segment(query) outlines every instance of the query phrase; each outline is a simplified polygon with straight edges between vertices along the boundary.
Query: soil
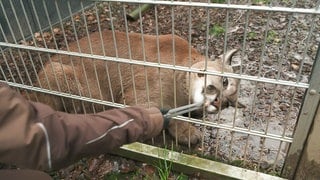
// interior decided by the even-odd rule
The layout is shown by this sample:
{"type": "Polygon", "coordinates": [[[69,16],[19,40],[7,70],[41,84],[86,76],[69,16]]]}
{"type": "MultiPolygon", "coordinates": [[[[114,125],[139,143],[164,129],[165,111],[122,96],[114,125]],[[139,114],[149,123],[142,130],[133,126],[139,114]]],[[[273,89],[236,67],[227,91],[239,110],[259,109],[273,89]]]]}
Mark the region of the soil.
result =
{"type": "MultiPolygon", "coordinates": [[[[124,15],[136,8],[138,4],[106,3],[100,3],[92,8],[86,10],[84,14],[76,14],[73,18],[73,22],[68,20],[47,31],[33,33],[33,39],[23,40],[17,43],[28,45],[58,49],[64,49],[67,43],[82,37],[91,32],[106,28],[122,31],[135,32],[147,34],[172,34],[177,35],[189,41],[191,45],[210,58],[222,54],[226,49],[239,48],[242,50],[233,59],[234,66],[239,69],[239,74],[295,82],[308,83],[320,38],[319,32],[320,28],[319,17],[303,14],[291,14],[279,12],[274,12],[216,9],[209,9],[201,7],[171,6],[158,5],[151,8],[136,21],[127,21],[124,15]]],[[[196,146],[191,147],[177,146],[177,150],[196,154],[200,156],[267,173],[280,174],[287,152],[288,143],[277,140],[226,130],[231,127],[243,128],[251,131],[288,137],[292,138],[305,89],[246,80],[242,80],[239,93],[240,101],[248,107],[244,109],[236,109],[231,107],[216,115],[208,115],[205,119],[224,129],[205,126],[198,126],[204,133],[203,142],[196,146]]],[[[157,169],[153,166],[120,157],[108,155],[102,155],[96,158],[85,159],[67,168],[51,174],[57,178],[99,179],[109,177],[110,173],[117,173],[128,174],[128,178],[152,178],[157,169]],[[132,175],[131,171],[137,173],[132,175]]],[[[2,52],[0,78],[8,81],[32,85],[36,80],[36,74],[46,61],[50,55],[33,51],[11,49],[2,52]]],[[[312,2],[300,1],[293,6],[301,8],[311,8],[316,5],[312,2]]],[[[274,6],[291,7],[293,3],[286,1],[272,2],[274,6]]],[[[270,1],[252,1],[258,6],[263,6],[270,1]]],[[[245,4],[245,1],[231,1],[230,3],[245,4]]],[[[176,178],[180,173],[172,173],[169,177],[176,178]]],[[[200,175],[191,175],[190,178],[201,179],[200,175]]]]}

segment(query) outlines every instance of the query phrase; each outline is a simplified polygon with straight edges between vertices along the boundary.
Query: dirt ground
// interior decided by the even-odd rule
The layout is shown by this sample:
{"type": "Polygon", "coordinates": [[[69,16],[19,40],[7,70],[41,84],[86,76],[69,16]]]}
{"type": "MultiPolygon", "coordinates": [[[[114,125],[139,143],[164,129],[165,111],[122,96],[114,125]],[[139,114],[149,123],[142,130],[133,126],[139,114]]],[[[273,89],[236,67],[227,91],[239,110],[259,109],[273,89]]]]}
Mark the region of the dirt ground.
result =
{"type": "MultiPolygon", "coordinates": [[[[66,44],[86,35],[86,31],[91,32],[106,28],[112,28],[116,30],[149,34],[173,34],[178,35],[189,41],[193,47],[203,54],[212,57],[222,54],[225,49],[240,48],[241,50],[233,59],[233,64],[239,67],[240,74],[287,81],[307,83],[309,78],[320,38],[319,32],[320,18],[304,14],[292,14],[277,12],[271,13],[260,11],[232,10],[220,9],[208,9],[200,7],[170,6],[158,5],[151,8],[136,21],[127,21],[124,15],[136,8],[137,4],[107,3],[99,3],[91,9],[86,10],[84,15],[78,14],[73,17],[74,23],[69,20],[63,23],[63,27],[58,25],[48,31],[33,34],[34,40],[21,41],[22,44],[59,49],[65,48],[66,44]],[[75,34],[73,24],[77,31],[75,34]]],[[[286,155],[288,143],[229,130],[226,129],[235,127],[287,137],[292,137],[304,94],[304,89],[281,85],[242,80],[239,93],[240,101],[248,107],[244,109],[229,108],[216,115],[210,115],[206,119],[224,128],[198,126],[204,133],[204,141],[195,147],[179,147],[185,151],[201,156],[263,172],[274,174],[280,174],[286,155]]],[[[127,175],[127,179],[153,178],[156,168],[150,165],[111,155],[102,155],[96,158],[85,159],[65,169],[53,173],[52,176],[59,179],[65,178],[92,179],[110,178],[110,173],[118,173],[127,175]]],[[[32,84],[36,79],[36,73],[43,65],[50,55],[43,53],[13,50],[8,52],[2,52],[1,60],[2,74],[0,72],[0,79],[25,84],[32,84]]],[[[299,1],[294,7],[309,8],[316,6],[312,1],[299,1]]],[[[273,6],[292,7],[292,3],[288,1],[271,2],[273,6]]],[[[255,0],[254,4],[259,6],[266,5],[269,1],[255,0]]],[[[190,179],[201,179],[200,175],[190,175],[190,179]]],[[[230,3],[245,4],[245,1],[232,1],[230,3]]],[[[180,173],[172,173],[171,178],[176,178],[180,173]]]]}

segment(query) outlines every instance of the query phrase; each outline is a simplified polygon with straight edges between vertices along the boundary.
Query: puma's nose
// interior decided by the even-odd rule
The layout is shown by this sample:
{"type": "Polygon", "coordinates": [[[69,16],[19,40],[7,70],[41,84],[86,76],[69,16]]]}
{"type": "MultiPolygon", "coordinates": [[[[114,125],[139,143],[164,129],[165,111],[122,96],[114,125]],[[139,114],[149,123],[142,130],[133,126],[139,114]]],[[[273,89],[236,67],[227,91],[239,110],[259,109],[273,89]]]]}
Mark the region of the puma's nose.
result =
{"type": "Polygon", "coordinates": [[[219,97],[215,98],[215,100],[211,102],[211,106],[212,105],[216,107],[219,107],[220,105],[220,100],[217,98],[219,97]]]}

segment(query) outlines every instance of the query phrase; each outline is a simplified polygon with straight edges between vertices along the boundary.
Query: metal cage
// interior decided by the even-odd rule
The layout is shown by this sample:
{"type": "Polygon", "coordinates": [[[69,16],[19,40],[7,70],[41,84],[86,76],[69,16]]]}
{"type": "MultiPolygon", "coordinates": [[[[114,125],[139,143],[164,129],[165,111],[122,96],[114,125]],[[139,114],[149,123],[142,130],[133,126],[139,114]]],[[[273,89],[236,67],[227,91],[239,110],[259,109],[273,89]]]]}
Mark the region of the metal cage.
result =
{"type": "MultiPolygon", "coordinates": [[[[202,133],[201,142],[194,146],[182,146],[165,133],[160,137],[147,142],[149,145],[137,143],[123,147],[120,154],[138,158],[165,158],[160,155],[165,145],[175,146],[168,158],[180,165],[187,166],[192,164],[191,172],[212,173],[222,177],[241,178],[247,179],[260,177],[271,178],[268,174],[292,177],[299,160],[300,155],[319,102],[319,93],[320,85],[317,79],[319,75],[319,30],[320,1],[292,0],[281,1],[263,0],[235,1],[231,0],[219,1],[158,1],[150,0],[132,1],[128,0],[112,1],[95,0],[97,1],[22,0],[0,1],[0,47],[1,51],[0,81],[5,82],[18,90],[29,99],[31,92],[38,92],[90,103],[93,108],[98,105],[120,108],[127,106],[126,101],[116,102],[81,94],[42,87],[38,85],[39,78],[38,73],[52,57],[61,56],[99,61],[122,63],[149,68],[168,69],[174,71],[183,71],[188,73],[199,72],[210,75],[241,79],[237,92],[238,100],[247,106],[243,109],[230,107],[198,119],[179,116],[177,120],[193,123],[202,133]],[[104,54],[95,54],[95,49],[91,48],[92,43],[104,43],[101,37],[98,42],[90,42],[90,35],[94,32],[102,32],[105,29],[130,33],[148,34],[156,36],[167,34],[185,39],[190,47],[194,48],[209,61],[233,48],[241,49],[231,60],[235,72],[231,73],[194,69],[189,66],[180,66],[175,64],[174,56],[171,64],[149,61],[143,49],[141,59],[123,58],[119,55],[111,56],[104,54]],[[82,51],[80,47],[70,50],[68,43],[77,42],[83,38],[88,38],[88,51],[82,51]],[[200,157],[187,156],[188,152],[200,157]],[[220,165],[227,170],[218,170],[220,165]],[[214,162],[209,159],[214,159],[222,163],[214,162]],[[189,162],[184,159],[192,158],[189,162]]],[[[145,82],[146,94],[154,89],[145,82]]],[[[174,40],[171,45],[173,54],[177,51],[174,40]]],[[[174,99],[182,95],[173,93],[174,99]]],[[[191,55],[191,50],[184,53],[191,55]]],[[[153,42],[159,47],[159,42],[153,42]]],[[[120,82],[122,90],[123,82],[120,82]]],[[[102,75],[96,72],[97,76],[102,75]]]]}

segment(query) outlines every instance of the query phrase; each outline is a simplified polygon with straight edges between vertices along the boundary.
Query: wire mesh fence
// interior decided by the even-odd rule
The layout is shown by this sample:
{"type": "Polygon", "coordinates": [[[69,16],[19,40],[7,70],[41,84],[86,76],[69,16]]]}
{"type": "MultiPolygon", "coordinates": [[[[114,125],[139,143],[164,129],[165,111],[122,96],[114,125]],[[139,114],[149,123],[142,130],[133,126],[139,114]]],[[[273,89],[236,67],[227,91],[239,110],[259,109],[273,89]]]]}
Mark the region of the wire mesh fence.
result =
{"type": "Polygon", "coordinates": [[[188,138],[181,143],[181,133],[177,129],[170,133],[166,132],[161,136],[147,143],[162,147],[175,141],[177,151],[182,151],[266,173],[280,174],[285,162],[289,147],[293,140],[299,113],[315,61],[319,40],[319,1],[267,1],[263,0],[245,1],[138,1],[95,1],[89,6],[87,1],[80,1],[76,8],[71,1],[41,1],[33,0],[27,2],[17,1],[0,1],[1,12],[0,17],[1,79],[18,88],[26,97],[44,102],[58,109],[74,113],[96,112],[110,108],[136,104],[164,108],[171,108],[191,103],[196,100],[193,88],[201,87],[199,94],[208,99],[213,96],[204,96],[214,90],[218,92],[212,100],[218,99],[222,102],[214,107],[220,110],[212,114],[207,107],[199,117],[192,113],[178,118],[176,127],[182,128],[180,122],[189,122],[182,135],[188,138]],[[216,68],[210,67],[210,62],[221,58],[227,61],[226,57],[230,49],[240,49],[230,58],[231,64],[215,64],[216,68]],[[198,78],[204,78],[203,84],[189,85],[198,78]],[[134,10],[138,10],[135,18],[128,18],[134,10]],[[232,85],[237,89],[231,94],[227,91],[232,85]],[[203,66],[191,66],[200,61],[204,62],[203,66]],[[241,109],[242,104],[247,107],[241,109]],[[210,89],[209,85],[215,86],[210,89]]]}

